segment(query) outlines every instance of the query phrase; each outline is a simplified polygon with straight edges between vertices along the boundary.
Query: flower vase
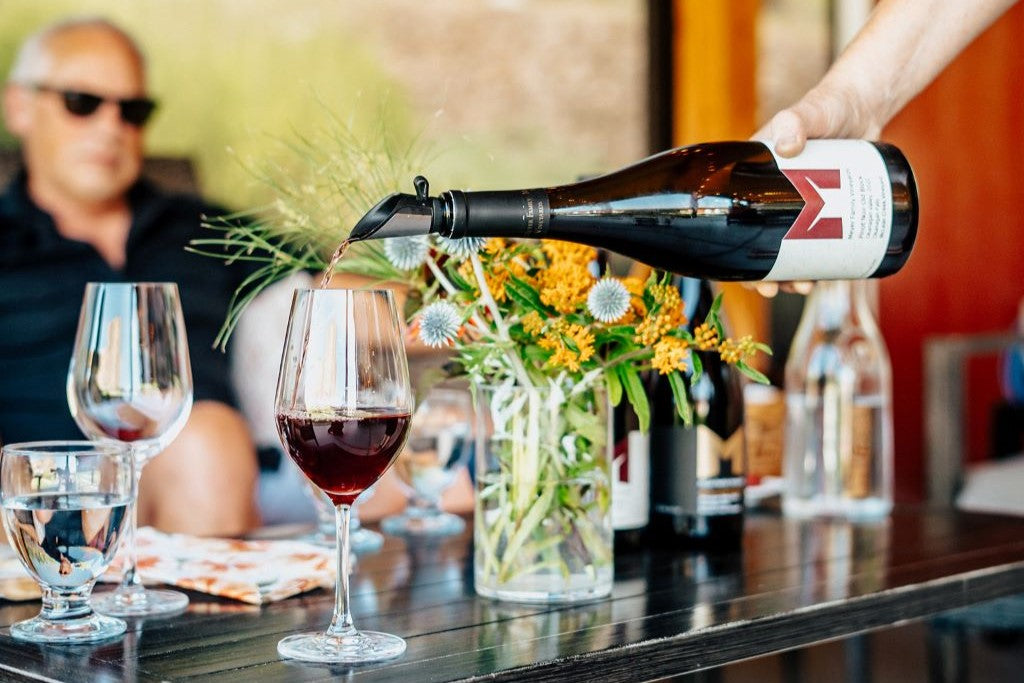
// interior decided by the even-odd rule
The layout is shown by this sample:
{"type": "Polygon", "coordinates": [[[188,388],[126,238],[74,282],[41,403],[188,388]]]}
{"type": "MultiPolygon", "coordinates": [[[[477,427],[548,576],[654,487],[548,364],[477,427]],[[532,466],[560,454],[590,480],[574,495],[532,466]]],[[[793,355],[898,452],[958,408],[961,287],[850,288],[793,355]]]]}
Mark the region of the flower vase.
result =
{"type": "Polygon", "coordinates": [[[481,596],[514,602],[567,603],[597,599],[610,594],[613,577],[613,536],[610,500],[609,412],[603,383],[564,388],[553,382],[536,388],[511,385],[475,387],[477,428],[476,505],[474,521],[475,565],[475,589],[481,596]]]}

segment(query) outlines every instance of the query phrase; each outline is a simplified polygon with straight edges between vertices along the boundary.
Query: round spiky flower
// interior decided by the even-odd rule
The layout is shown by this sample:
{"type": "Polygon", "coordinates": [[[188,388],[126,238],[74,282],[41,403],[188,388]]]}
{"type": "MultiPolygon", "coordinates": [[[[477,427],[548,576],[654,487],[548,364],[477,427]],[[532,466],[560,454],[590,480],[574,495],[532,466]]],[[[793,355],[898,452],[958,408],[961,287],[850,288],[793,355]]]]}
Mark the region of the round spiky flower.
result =
{"type": "Polygon", "coordinates": [[[479,252],[486,242],[486,238],[474,237],[469,237],[456,239],[452,239],[441,236],[436,237],[439,247],[450,255],[460,259],[464,259],[474,254],[479,252]]]}
{"type": "Polygon", "coordinates": [[[420,313],[418,320],[419,328],[419,338],[425,345],[436,348],[452,344],[459,331],[461,320],[459,313],[455,306],[445,301],[437,301],[424,308],[420,313]]]}
{"type": "Polygon", "coordinates": [[[590,290],[587,299],[587,307],[594,318],[605,323],[612,323],[620,319],[630,309],[630,293],[622,282],[616,278],[606,277],[597,282],[590,290]]]}
{"type": "Polygon", "coordinates": [[[384,240],[384,251],[389,262],[397,268],[403,270],[411,270],[423,265],[429,253],[429,244],[426,238],[421,236],[410,236],[408,237],[395,237],[384,240]]]}

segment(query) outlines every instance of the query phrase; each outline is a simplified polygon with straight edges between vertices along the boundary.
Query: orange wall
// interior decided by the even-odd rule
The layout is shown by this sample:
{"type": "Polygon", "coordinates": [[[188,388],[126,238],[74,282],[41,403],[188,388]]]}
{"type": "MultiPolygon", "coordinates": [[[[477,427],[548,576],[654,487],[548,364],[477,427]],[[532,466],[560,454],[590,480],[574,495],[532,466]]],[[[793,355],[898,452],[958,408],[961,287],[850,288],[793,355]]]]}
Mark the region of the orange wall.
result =
{"type": "MultiPolygon", "coordinates": [[[[901,273],[881,282],[880,318],[893,360],[896,439],[896,489],[898,500],[917,499],[923,495],[924,447],[922,408],[923,384],[922,359],[923,340],[932,335],[1009,329],[1024,289],[1024,5],[1018,5],[980,38],[894,120],[882,137],[902,147],[912,164],[920,185],[921,221],[917,244],[908,264],[901,273]]],[[[994,361],[971,362],[969,384],[969,443],[972,460],[982,456],[987,446],[988,409],[997,395],[994,361]]]]}

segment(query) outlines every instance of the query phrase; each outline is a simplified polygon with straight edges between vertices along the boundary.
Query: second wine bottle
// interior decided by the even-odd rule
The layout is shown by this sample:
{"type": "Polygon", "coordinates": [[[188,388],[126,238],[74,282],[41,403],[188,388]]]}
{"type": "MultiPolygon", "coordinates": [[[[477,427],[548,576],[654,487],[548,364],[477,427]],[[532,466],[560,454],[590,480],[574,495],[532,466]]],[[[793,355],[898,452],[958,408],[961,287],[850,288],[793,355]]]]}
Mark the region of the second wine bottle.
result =
{"type": "MultiPolygon", "coordinates": [[[[659,547],[735,548],[741,544],[744,517],[745,449],[743,430],[743,394],[737,370],[723,361],[716,352],[694,352],[700,355],[703,371],[697,381],[688,381],[693,404],[694,426],[686,427],[677,415],[669,382],[656,377],[652,391],[652,422],[650,438],[650,521],[647,531],[648,545],[659,547]]],[[[678,278],[691,333],[703,321],[715,298],[708,281],[678,278]]]]}

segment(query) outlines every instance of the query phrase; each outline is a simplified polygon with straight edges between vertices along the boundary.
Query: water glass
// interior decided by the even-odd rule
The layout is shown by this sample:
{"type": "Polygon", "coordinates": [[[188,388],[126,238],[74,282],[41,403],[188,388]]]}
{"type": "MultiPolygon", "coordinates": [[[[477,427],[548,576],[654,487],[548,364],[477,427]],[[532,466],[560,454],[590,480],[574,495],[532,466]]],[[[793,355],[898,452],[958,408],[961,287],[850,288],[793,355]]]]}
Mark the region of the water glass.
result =
{"type": "Polygon", "coordinates": [[[83,643],[104,640],[126,632],[125,621],[93,612],[89,599],[95,582],[106,570],[120,545],[128,508],[135,492],[134,464],[129,448],[117,442],[54,441],[7,444],[0,455],[0,500],[3,522],[9,541],[29,574],[39,583],[42,590],[42,609],[37,617],[11,625],[11,635],[16,639],[44,643],[83,643]]]}
{"type": "Polygon", "coordinates": [[[459,516],[443,511],[440,506],[441,496],[456,480],[458,475],[463,469],[472,450],[473,440],[471,427],[473,419],[471,396],[468,391],[449,387],[436,387],[430,390],[415,412],[408,442],[395,465],[395,471],[409,497],[409,504],[401,514],[385,518],[380,527],[388,534],[397,535],[442,537],[462,533],[466,522],[459,516]]]}

